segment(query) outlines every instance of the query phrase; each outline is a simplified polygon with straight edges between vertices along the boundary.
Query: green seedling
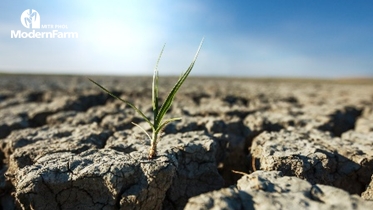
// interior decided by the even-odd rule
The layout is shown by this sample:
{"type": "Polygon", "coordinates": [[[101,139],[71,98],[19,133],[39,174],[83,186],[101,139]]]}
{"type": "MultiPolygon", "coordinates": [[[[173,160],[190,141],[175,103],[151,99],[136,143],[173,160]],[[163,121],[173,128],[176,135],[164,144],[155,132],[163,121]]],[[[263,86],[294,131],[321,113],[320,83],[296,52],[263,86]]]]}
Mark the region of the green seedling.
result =
{"type": "Polygon", "coordinates": [[[110,92],[110,91],[91,79],[88,79],[113,97],[125,103],[135,110],[150,126],[152,130],[152,135],[149,134],[144,128],[137,124],[132,122],[135,125],[141,128],[141,129],[147,136],[151,140],[151,145],[149,151],[148,158],[152,159],[156,157],[157,151],[157,145],[159,138],[160,133],[165,126],[170,123],[177,120],[181,120],[181,118],[173,118],[164,120],[165,115],[171,107],[172,103],[177,92],[188,76],[192,69],[198,56],[200,50],[203,43],[203,38],[193,60],[187,70],[181,75],[169,94],[163,104],[159,107],[158,92],[158,65],[164,49],[164,45],[163,47],[156,64],[154,71],[152,85],[152,97],[153,119],[153,123],[149,118],[145,116],[145,114],[129,101],[124,100],[110,92]]]}

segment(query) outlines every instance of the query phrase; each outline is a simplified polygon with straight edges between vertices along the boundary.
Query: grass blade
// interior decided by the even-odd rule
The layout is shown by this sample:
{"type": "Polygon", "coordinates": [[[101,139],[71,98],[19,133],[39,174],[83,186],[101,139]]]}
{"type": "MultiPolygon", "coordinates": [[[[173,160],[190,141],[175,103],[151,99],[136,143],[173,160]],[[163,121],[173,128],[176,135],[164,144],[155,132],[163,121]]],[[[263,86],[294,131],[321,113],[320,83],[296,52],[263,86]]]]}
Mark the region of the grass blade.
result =
{"type": "Polygon", "coordinates": [[[165,126],[174,121],[177,121],[182,119],[180,118],[173,118],[166,120],[162,122],[160,126],[158,127],[157,132],[161,131],[165,126]]]}
{"type": "Polygon", "coordinates": [[[138,113],[145,119],[143,120],[146,120],[153,129],[154,126],[144,114],[135,106],[131,103],[125,100],[124,100],[117,96],[113,94],[108,90],[96,82],[89,78],[89,80],[95,84],[107,93],[113,97],[125,103],[135,110],[138,113]]]}
{"type": "Polygon", "coordinates": [[[152,140],[152,139],[148,132],[142,127],[138,124],[133,122],[131,122],[132,124],[138,127],[146,134],[150,141],[152,140]]]}
{"type": "MultiPolygon", "coordinates": [[[[159,105],[158,104],[158,80],[159,76],[158,71],[158,66],[162,55],[165,47],[165,45],[164,45],[159,56],[154,70],[152,86],[152,103],[154,119],[156,119],[158,114],[159,105]]],[[[155,126],[157,126],[156,124],[155,126]]]]}
{"type": "Polygon", "coordinates": [[[196,53],[194,58],[189,67],[179,79],[171,91],[163,104],[159,110],[159,114],[158,112],[157,117],[156,119],[155,117],[154,124],[159,125],[159,124],[162,120],[164,116],[167,112],[171,106],[174,98],[177,92],[183,83],[186,79],[193,68],[198,55],[203,43],[203,38],[196,53]]]}

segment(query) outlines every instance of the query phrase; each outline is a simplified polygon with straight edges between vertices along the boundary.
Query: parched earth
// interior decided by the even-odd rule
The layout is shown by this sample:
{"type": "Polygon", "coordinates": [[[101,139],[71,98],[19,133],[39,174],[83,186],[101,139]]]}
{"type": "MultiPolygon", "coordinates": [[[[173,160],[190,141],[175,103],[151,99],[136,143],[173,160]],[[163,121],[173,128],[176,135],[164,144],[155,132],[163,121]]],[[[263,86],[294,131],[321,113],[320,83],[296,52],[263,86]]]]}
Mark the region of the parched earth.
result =
{"type": "MultiPolygon", "coordinates": [[[[84,76],[48,76],[0,75],[0,209],[321,209],[373,209],[373,81],[276,79],[202,78],[189,77],[177,95],[167,118],[182,117],[182,120],[168,125],[163,131],[156,158],[149,160],[147,156],[150,142],[140,129],[131,121],[151,129],[131,108],[107,95],[84,76]]],[[[123,98],[131,101],[151,118],[151,77],[96,77],[91,78],[123,98]]],[[[159,78],[161,103],[178,78],[159,78]]]]}

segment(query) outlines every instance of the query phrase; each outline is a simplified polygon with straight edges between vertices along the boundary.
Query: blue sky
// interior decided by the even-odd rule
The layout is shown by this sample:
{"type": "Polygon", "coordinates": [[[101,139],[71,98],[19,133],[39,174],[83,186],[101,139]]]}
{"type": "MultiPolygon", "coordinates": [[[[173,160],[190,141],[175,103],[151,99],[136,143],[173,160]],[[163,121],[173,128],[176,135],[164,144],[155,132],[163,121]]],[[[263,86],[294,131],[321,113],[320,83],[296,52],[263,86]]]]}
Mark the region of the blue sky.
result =
{"type": "MultiPolygon", "coordinates": [[[[300,77],[336,78],[341,77],[373,77],[373,3],[369,1],[335,1],[315,0],[231,1],[202,0],[168,1],[159,0],[147,1],[143,0],[131,1],[91,1],[85,0],[43,1],[39,0],[29,1],[5,0],[0,2],[0,72],[86,74],[131,75],[151,75],[156,61],[164,43],[166,47],[159,67],[160,75],[178,75],[186,69],[192,59],[201,39],[205,36],[205,41],[195,67],[191,74],[195,76],[300,77]],[[66,25],[68,29],[58,29],[59,32],[78,32],[79,38],[50,39],[10,38],[11,30],[32,31],[21,24],[20,15],[27,9],[34,9],[39,13],[41,25],[66,25]]],[[[40,32],[54,29],[34,29],[40,32]]]]}

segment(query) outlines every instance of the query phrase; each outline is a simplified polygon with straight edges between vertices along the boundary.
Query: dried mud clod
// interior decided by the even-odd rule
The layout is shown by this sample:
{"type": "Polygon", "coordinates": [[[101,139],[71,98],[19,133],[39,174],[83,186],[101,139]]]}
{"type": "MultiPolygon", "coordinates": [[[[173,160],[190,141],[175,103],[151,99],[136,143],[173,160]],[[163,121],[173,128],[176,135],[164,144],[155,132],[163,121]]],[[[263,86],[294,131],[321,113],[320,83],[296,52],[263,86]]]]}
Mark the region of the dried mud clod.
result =
{"type": "Polygon", "coordinates": [[[291,130],[283,130],[278,133],[263,133],[254,140],[252,147],[252,153],[259,161],[259,169],[269,171],[275,170],[283,172],[284,175],[291,176],[295,176],[306,180],[313,184],[323,184],[335,186],[345,190],[353,194],[361,194],[365,189],[371,180],[370,177],[373,170],[373,157],[371,140],[373,136],[359,135],[353,131],[343,134],[341,138],[328,135],[316,130],[307,131],[300,129],[293,129],[291,130]]]}
{"type": "Polygon", "coordinates": [[[337,188],[319,184],[313,185],[304,180],[294,177],[283,176],[281,172],[277,171],[257,171],[249,175],[245,175],[238,181],[237,186],[233,186],[216,191],[207,193],[191,198],[188,202],[185,208],[186,210],[199,209],[222,209],[288,209],[331,209],[335,208],[340,209],[370,209],[373,202],[368,202],[356,195],[351,195],[345,191],[337,188]]]}

